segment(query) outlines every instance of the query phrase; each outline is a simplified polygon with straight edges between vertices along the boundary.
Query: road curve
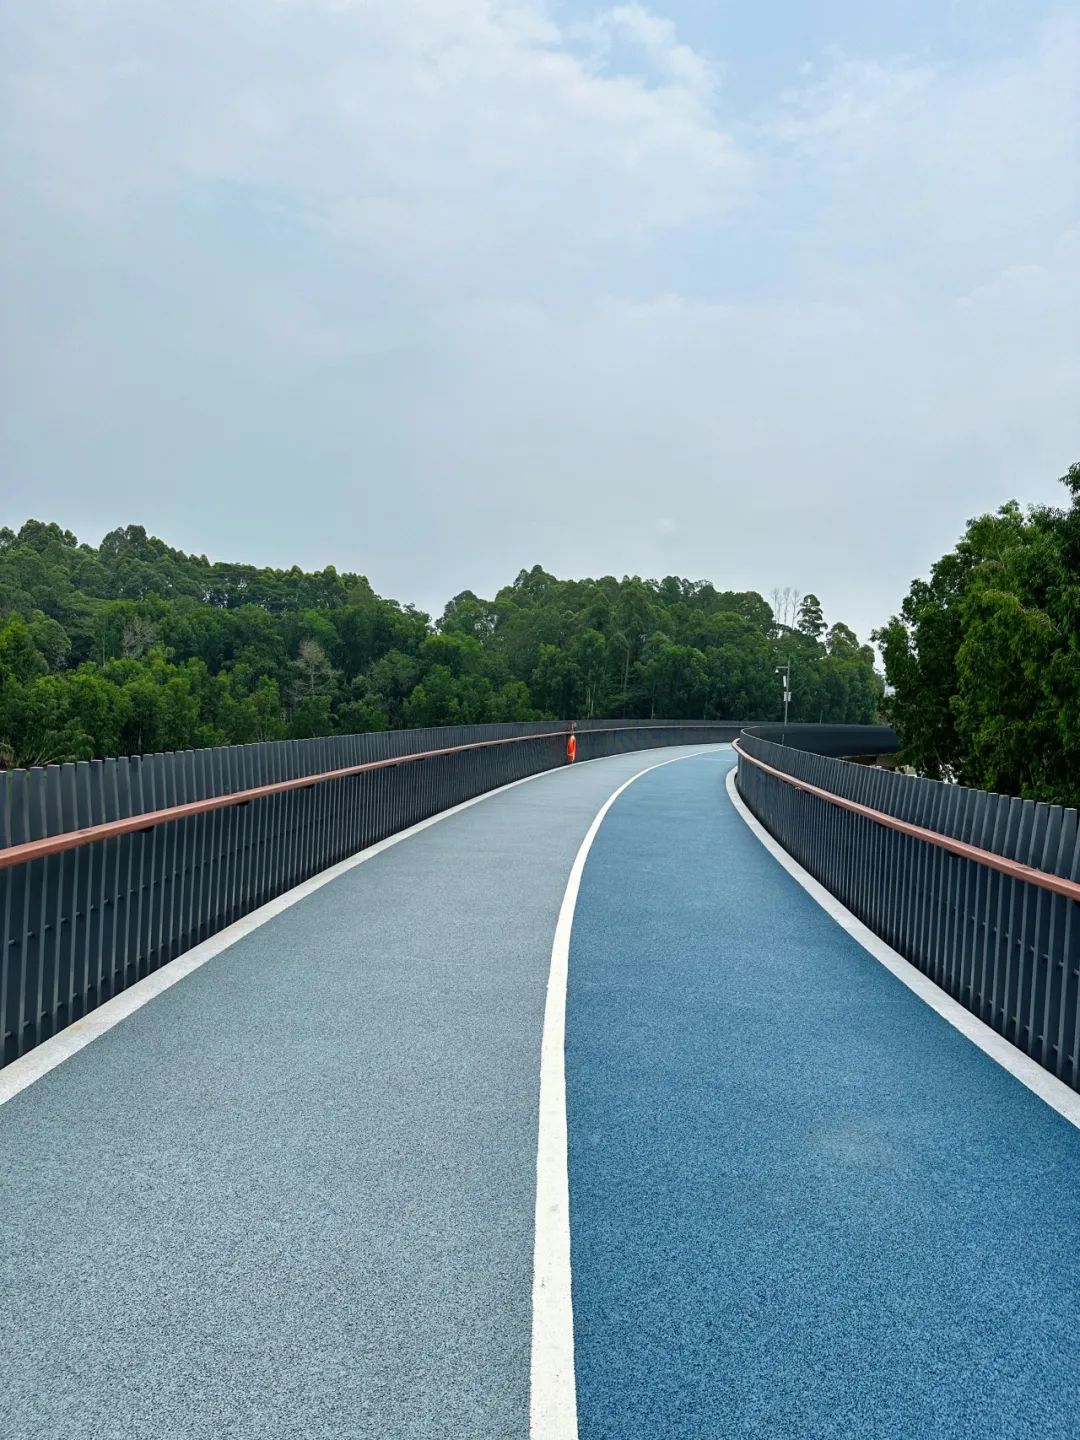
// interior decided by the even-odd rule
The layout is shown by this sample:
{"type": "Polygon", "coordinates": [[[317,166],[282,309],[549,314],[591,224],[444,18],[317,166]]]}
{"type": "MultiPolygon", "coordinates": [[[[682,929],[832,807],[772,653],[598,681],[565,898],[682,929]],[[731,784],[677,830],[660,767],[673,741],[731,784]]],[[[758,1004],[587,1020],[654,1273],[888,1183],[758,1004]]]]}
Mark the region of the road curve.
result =
{"type": "Polygon", "coordinates": [[[614,805],[591,850],[583,875],[569,963],[566,1054],[573,1293],[580,1440],[788,1440],[954,1440],[958,1438],[1073,1440],[1080,1432],[1080,1132],[977,1048],[866,953],[781,867],[750,832],[725,793],[730,754],[698,758],[642,776],[614,805]]]}
{"type": "Polygon", "coordinates": [[[506,790],[401,841],[268,921],[0,1107],[0,1432],[6,1440],[414,1440],[527,1440],[540,1032],[556,921],[574,858],[599,808],[630,776],[655,765],[613,802],[586,860],[570,942],[565,1045],[578,1440],[696,1440],[858,1436],[897,1440],[1076,1436],[1080,1386],[1080,1135],[870,958],[774,861],[735,812],[724,790],[729,752],[634,753],[558,771],[506,790]]]}
{"type": "Polygon", "coordinates": [[[674,751],[623,755],[555,772],[498,793],[381,853],[258,928],[0,1108],[0,1431],[7,1440],[153,1440],[454,1437],[499,1440],[528,1435],[530,1315],[540,1038],[553,931],[573,857],[597,810],[619,783],[674,751]]]}

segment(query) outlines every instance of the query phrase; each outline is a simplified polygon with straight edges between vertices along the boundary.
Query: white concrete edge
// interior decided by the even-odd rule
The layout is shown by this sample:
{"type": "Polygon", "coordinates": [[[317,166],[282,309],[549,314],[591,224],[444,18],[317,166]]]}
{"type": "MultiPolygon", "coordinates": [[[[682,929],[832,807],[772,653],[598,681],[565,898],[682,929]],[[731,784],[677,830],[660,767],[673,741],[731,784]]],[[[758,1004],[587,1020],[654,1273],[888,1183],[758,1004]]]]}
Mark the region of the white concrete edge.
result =
{"type": "MultiPolygon", "coordinates": [[[[435,824],[509,789],[541,778],[566,773],[570,766],[561,766],[521,778],[474,797],[392,835],[326,869],[255,910],[131,986],[18,1059],[0,1070],[0,1106],[9,1100],[156,997],[224,951],[241,938],[348,871],[435,824]]],[[[612,757],[602,756],[576,764],[587,764],[612,757]]]]}
{"type": "Polygon", "coordinates": [[[628,787],[655,768],[700,756],[720,746],[709,746],[695,752],[648,764],[620,785],[601,806],[581,843],[571,869],[555,929],[547,987],[541,1053],[536,1189],[530,1390],[530,1440],[578,1440],[572,1297],[565,1062],[565,1018],[571,933],[585,863],[596,836],[610,808],[628,787]]]}
{"type": "Polygon", "coordinates": [[[943,1019],[1069,1122],[1080,1129],[1080,1096],[987,1025],[882,940],[815,879],[770,835],[740,798],[735,781],[737,766],[732,766],[726,780],[727,791],[735,809],[764,847],[822,908],[872,956],[943,1019]]]}

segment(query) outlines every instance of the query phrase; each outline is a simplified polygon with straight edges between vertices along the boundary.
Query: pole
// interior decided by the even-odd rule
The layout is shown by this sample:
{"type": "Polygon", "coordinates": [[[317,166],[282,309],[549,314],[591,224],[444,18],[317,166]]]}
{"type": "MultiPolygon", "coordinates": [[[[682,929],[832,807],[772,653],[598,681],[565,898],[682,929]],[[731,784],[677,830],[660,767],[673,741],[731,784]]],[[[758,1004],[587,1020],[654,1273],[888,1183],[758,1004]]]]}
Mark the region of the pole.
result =
{"type": "Polygon", "coordinates": [[[783,720],[782,743],[786,743],[786,728],[788,723],[789,707],[791,696],[791,661],[789,657],[785,665],[776,667],[775,673],[784,675],[783,688],[783,720]]]}

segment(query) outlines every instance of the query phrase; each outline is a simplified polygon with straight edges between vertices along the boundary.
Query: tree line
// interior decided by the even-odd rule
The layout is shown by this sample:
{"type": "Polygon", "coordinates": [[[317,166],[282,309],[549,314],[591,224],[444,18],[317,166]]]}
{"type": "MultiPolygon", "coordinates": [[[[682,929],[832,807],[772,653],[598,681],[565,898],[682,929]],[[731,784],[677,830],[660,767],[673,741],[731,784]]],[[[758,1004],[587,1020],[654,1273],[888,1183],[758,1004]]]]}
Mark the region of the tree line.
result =
{"type": "Polygon", "coordinates": [[[1061,480],[1072,500],[1066,507],[1038,506],[1023,509],[1014,501],[970,521],[959,543],[933,566],[929,578],[914,581],[898,613],[877,634],[892,692],[886,705],[902,741],[901,757],[921,773],[991,791],[1080,807],[1080,465],[1073,465],[1061,480]]]}
{"type": "Polygon", "coordinates": [[[784,619],[757,593],[718,590],[709,582],[639,577],[561,580],[534,565],[488,600],[466,590],[452,599],[436,622],[415,607],[378,596],[362,574],[217,563],[174,549],[136,525],[114,530],[95,548],[54,524],[30,520],[17,531],[0,529],[0,764],[19,765],[401,727],[549,718],[777,718],[781,710],[778,666],[792,658],[795,689],[792,719],[863,722],[873,718],[881,695],[872,652],[842,623],[827,625],[817,598],[784,591],[784,619]]]}

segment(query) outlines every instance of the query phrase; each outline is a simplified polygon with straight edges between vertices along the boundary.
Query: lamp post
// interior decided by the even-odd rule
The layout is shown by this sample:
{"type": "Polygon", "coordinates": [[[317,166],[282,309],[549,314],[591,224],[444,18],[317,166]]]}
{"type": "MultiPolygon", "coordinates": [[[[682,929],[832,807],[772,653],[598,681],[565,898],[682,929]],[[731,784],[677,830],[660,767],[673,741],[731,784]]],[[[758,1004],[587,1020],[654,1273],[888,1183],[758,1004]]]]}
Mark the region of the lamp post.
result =
{"type": "Polygon", "coordinates": [[[789,706],[791,698],[791,662],[789,658],[785,665],[776,667],[775,673],[784,675],[783,690],[784,713],[783,720],[784,729],[782,737],[782,743],[786,743],[786,728],[788,721],[789,706]]]}

